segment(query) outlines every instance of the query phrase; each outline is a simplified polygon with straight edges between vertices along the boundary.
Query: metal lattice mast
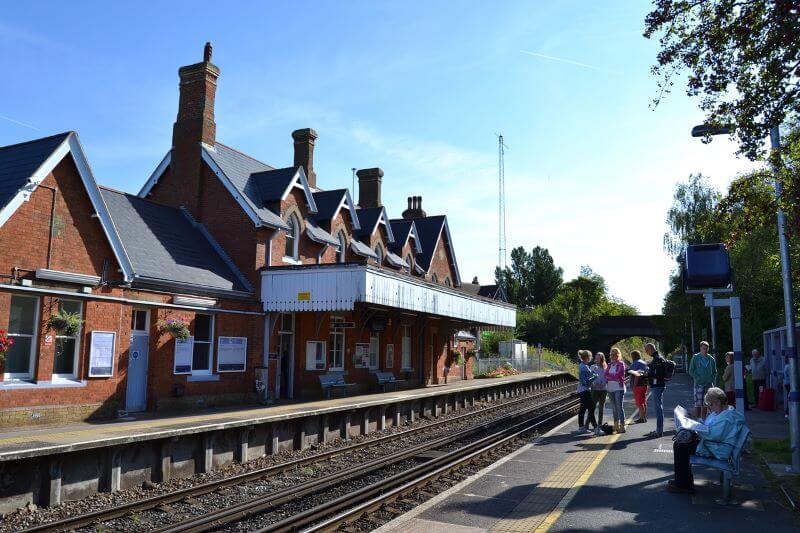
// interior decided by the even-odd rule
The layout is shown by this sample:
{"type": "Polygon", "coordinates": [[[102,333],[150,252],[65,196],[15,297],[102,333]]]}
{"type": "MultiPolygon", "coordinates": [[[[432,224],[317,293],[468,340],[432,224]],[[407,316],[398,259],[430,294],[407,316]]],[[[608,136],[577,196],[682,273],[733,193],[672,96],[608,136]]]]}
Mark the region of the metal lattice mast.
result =
{"type": "Polygon", "coordinates": [[[498,232],[498,266],[503,270],[507,267],[506,255],[506,221],[505,198],[504,158],[504,152],[507,147],[504,143],[503,134],[498,135],[498,185],[499,189],[498,200],[499,215],[498,232]]]}

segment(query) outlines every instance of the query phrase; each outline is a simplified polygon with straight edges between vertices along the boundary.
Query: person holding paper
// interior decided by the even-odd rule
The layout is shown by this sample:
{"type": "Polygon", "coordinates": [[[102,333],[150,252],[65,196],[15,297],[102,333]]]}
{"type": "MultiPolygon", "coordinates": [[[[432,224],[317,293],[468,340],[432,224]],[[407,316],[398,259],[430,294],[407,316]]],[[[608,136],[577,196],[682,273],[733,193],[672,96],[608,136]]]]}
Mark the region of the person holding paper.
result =
{"type": "Polygon", "coordinates": [[[711,387],[704,396],[704,402],[709,410],[709,414],[702,424],[693,424],[694,438],[685,442],[681,439],[676,439],[673,446],[674,472],[675,479],[668,482],[668,491],[678,493],[695,493],[690,461],[690,455],[696,455],[715,458],[724,461],[730,458],[738,436],[745,422],[744,416],[732,407],[727,405],[727,398],[724,391],[716,387],[711,387]]]}

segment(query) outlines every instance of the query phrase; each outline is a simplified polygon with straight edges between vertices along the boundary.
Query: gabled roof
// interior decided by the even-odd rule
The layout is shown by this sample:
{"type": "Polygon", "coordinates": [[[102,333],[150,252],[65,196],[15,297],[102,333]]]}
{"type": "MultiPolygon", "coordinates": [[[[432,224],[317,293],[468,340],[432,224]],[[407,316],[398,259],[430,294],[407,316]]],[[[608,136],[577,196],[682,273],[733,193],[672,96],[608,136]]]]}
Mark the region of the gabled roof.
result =
{"type": "Polygon", "coordinates": [[[213,292],[225,292],[230,291],[248,293],[253,291],[252,287],[206,230],[184,210],[162,205],[128,194],[102,187],[101,193],[112,214],[113,223],[132,265],[134,285],[157,286],[176,286],[213,292]]]}
{"type": "Polygon", "coordinates": [[[350,194],[347,189],[336,189],[325,191],[317,191],[313,193],[318,212],[314,219],[320,222],[326,222],[335,218],[343,207],[349,210],[353,230],[357,231],[361,229],[360,223],[350,194]]]}
{"type": "Polygon", "coordinates": [[[400,253],[410,237],[414,239],[414,247],[415,253],[421,253],[422,249],[418,238],[416,226],[413,220],[401,219],[392,219],[390,222],[395,241],[392,246],[393,251],[400,253]]]}
{"type": "Polygon", "coordinates": [[[114,230],[107,207],[103,200],[76,132],[71,131],[48,137],[0,148],[0,226],[2,226],[31,195],[41,183],[68,154],[71,156],[87,194],[122,272],[124,281],[131,280],[131,267],[118,236],[114,230]]]}
{"type": "Polygon", "coordinates": [[[426,272],[430,269],[431,262],[437,246],[440,239],[444,238],[449,249],[451,258],[451,265],[455,274],[456,279],[454,283],[455,286],[461,286],[461,281],[446,215],[439,215],[417,218],[413,219],[418,232],[417,236],[422,247],[422,253],[417,256],[417,264],[423,268],[426,272]]]}
{"type": "Polygon", "coordinates": [[[289,167],[280,169],[268,170],[251,174],[248,179],[244,192],[253,200],[255,204],[265,206],[272,202],[285,200],[293,188],[299,188],[304,192],[310,213],[317,213],[317,209],[313,194],[307,181],[304,170],[300,167],[289,167]]]}
{"type": "Polygon", "coordinates": [[[385,226],[389,245],[395,241],[390,223],[384,207],[374,207],[372,208],[362,208],[356,209],[356,211],[361,229],[358,233],[360,238],[368,237],[374,234],[381,223],[385,226]]]}

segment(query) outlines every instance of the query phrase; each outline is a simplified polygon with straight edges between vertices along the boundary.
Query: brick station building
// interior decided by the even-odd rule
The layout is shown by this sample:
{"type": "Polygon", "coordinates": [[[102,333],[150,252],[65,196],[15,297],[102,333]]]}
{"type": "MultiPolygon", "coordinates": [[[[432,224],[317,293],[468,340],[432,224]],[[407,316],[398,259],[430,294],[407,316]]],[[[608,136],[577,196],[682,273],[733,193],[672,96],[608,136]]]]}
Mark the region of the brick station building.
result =
{"type": "Polygon", "coordinates": [[[310,128],[293,131],[294,164],[273,168],[216,140],[214,101],[220,71],[211,61],[211,47],[207,44],[203,62],[180,68],[180,95],[172,146],[136,196],[98,186],[75,132],[0,148],[0,309],[0,323],[15,341],[0,369],[0,425],[112,416],[117,413],[255,402],[257,377],[263,380],[272,398],[308,398],[321,396],[319,375],[340,371],[361,391],[375,390],[375,372],[391,372],[407,386],[432,385],[471,374],[455,367],[456,332],[514,327],[515,307],[463,288],[446,215],[427,216],[420,197],[411,197],[400,218],[391,218],[381,200],[383,173],[379,168],[360,169],[358,203],[347,189],[323,190],[317,187],[313,161],[317,133],[310,128]],[[49,317],[61,309],[81,314],[82,327],[72,336],[47,329],[49,317]],[[190,339],[179,342],[158,325],[176,316],[189,324],[190,339]]]}

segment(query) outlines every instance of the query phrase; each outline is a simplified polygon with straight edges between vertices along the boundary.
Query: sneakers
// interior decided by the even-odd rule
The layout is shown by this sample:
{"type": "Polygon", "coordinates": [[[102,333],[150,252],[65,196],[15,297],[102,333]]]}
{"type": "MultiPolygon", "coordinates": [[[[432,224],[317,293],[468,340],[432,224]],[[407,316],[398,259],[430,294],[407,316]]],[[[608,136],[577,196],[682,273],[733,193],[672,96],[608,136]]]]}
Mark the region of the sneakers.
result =
{"type": "Polygon", "coordinates": [[[603,430],[599,427],[597,427],[596,429],[595,427],[594,433],[596,436],[600,436],[605,434],[603,430]]]}
{"type": "Polygon", "coordinates": [[[645,423],[647,422],[645,418],[639,417],[634,423],[638,424],[641,423],[645,423]]]}
{"type": "Polygon", "coordinates": [[[620,424],[618,428],[618,433],[626,433],[625,425],[624,424],[620,424]]]}

